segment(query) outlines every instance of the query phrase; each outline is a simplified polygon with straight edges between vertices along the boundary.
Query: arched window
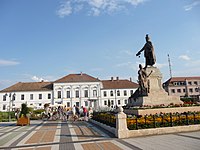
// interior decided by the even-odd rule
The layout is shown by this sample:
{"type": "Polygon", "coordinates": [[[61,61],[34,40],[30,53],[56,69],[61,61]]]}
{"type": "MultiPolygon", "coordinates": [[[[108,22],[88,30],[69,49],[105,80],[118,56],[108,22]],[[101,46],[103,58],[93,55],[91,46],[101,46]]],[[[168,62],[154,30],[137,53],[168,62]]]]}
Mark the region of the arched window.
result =
{"type": "Polygon", "coordinates": [[[113,91],[110,91],[110,96],[113,96],[113,91]]]}
{"type": "Polygon", "coordinates": [[[118,89],[117,93],[117,96],[120,96],[120,91],[118,89]]]}

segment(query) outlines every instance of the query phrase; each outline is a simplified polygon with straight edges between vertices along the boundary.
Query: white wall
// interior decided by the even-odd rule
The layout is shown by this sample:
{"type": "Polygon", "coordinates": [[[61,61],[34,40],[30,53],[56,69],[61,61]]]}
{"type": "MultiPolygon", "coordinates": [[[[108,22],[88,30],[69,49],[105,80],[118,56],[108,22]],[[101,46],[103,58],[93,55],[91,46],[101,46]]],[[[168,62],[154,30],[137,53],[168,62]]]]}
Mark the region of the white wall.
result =
{"type": "Polygon", "coordinates": [[[11,108],[20,108],[22,103],[27,103],[27,105],[28,107],[43,108],[45,103],[51,103],[52,101],[52,91],[26,91],[22,92],[11,92],[11,96],[12,94],[11,98],[9,97],[10,93],[10,92],[7,92],[7,96],[6,97],[6,101],[3,101],[3,95],[5,95],[6,93],[0,93],[0,111],[8,111],[10,104],[11,106],[11,108]],[[30,100],[30,94],[33,94],[33,100],[30,100]],[[39,94],[42,94],[42,99],[39,99],[39,94]],[[48,99],[48,94],[51,94],[51,99],[48,99]],[[6,110],[3,110],[3,105],[6,105],[6,110]],[[15,100],[13,100],[13,94],[15,94],[15,100]],[[24,95],[24,100],[21,99],[21,96],[24,95]],[[11,103],[10,101],[11,99],[11,103]]]}
{"type": "Polygon", "coordinates": [[[108,101],[110,101],[110,106],[112,106],[111,101],[113,101],[113,106],[122,106],[126,105],[125,102],[126,99],[128,104],[128,99],[131,95],[131,92],[129,91],[133,90],[133,94],[136,90],[135,88],[131,89],[102,89],[101,92],[101,98],[100,105],[103,107],[107,107],[108,105],[108,101]],[[117,96],[117,91],[121,92],[120,93],[120,96],[117,96]],[[107,96],[104,96],[104,92],[106,91],[107,92],[107,96]],[[128,92],[127,93],[126,97],[125,95],[124,97],[124,91],[128,92]],[[110,92],[113,91],[113,96],[110,95],[110,92]],[[120,104],[118,104],[118,100],[120,100],[120,104]],[[106,106],[105,104],[105,100],[107,104],[106,106]]]}
{"type": "MultiPolygon", "coordinates": [[[[70,103],[70,106],[76,105],[76,103],[79,103],[79,106],[85,106],[85,101],[89,102],[88,103],[89,106],[90,104],[90,101],[88,100],[95,100],[97,101],[99,99],[100,95],[101,82],[84,82],[80,83],[54,83],[53,88],[54,86],[54,104],[58,103],[62,104],[67,105],[67,103],[70,103]],[[88,97],[85,97],[85,90],[88,90],[88,97]],[[58,91],[61,91],[61,98],[58,98],[58,91]],[[67,91],[70,91],[70,96],[68,99],[67,96],[67,91]],[[76,97],[76,91],[79,91],[79,97],[76,97]],[[96,91],[96,95],[93,94],[94,89],[96,91]]],[[[94,105],[92,102],[91,104],[94,105]]]]}

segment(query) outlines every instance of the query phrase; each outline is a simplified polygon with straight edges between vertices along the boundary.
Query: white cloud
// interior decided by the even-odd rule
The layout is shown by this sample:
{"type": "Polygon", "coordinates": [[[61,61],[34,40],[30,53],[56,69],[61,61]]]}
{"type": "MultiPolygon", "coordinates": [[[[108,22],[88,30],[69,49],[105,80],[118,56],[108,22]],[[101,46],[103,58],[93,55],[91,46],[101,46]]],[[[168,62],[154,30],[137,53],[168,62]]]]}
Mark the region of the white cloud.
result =
{"type": "Polygon", "coordinates": [[[96,72],[103,71],[103,68],[93,68],[89,70],[92,72],[96,72]]]}
{"type": "Polygon", "coordinates": [[[30,78],[34,81],[39,82],[43,81],[48,82],[48,80],[46,80],[40,77],[34,76],[33,76],[30,78]]]}
{"type": "Polygon", "coordinates": [[[190,57],[186,55],[182,55],[178,57],[180,58],[178,59],[186,60],[184,61],[189,61],[190,59],[190,57]]]}
{"type": "Polygon", "coordinates": [[[127,50],[123,50],[125,51],[121,51],[120,53],[124,53],[129,56],[135,56],[135,53],[133,51],[127,50]]]}
{"type": "Polygon", "coordinates": [[[198,68],[199,70],[200,66],[199,68],[200,60],[191,60],[193,61],[189,61],[185,66],[187,67],[191,67],[198,68]]]}
{"type": "Polygon", "coordinates": [[[62,18],[71,14],[72,12],[71,2],[69,1],[65,1],[67,2],[62,2],[59,9],[57,11],[57,15],[62,18]]]}
{"type": "Polygon", "coordinates": [[[58,10],[57,11],[58,16],[62,18],[70,15],[73,13],[75,13],[79,12],[84,9],[88,12],[86,13],[93,16],[98,16],[102,14],[111,14],[114,12],[116,12],[122,10],[126,10],[126,9],[128,5],[135,6],[136,6],[148,0],[64,0],[66,1],[62,2],[58,10]]]}
{"type": "Polygon", "coordinates": [[[125,0],[126,2],[136,6],[139,5],[139,4],[144,2],[148,0],[125,0]]]}
{"type": "Polygon", "coordinates": [[[19,62],[12,60],[4,60],[0,59],[0,66],[12,66],[20,64],[19,62]]]}
{"type": "Polygon", "coordinates": [[[15,84],[15,82],[10,80],[0,80],[0,90],[1,90],[10,86],[13,84],[15,84]]]}
{"type": "Polygon", "coordinates": [[[90,14],[94,16],[99,16],[100,14],[100,10],[97,8],[91,8],[91,10],[90,14]]]}
{"type": "Polygon", "coordinates": [[[195,0],[194,2],[188,5],[184,6],[184,10],[186,11],[190,11],[191,10],[198,5],[200,5],[200,1],[199,0],[195,0]]]}
{"type": "Polygon", "coordinates": [[[126,63],[121,63],[116,65],[116,67],[129,67],[134,64],[131,62],[124,62],[126,63]]]}
{"type": "Polygon", "coordinates": [[[156,66],[160,69],[167,66],[169,65],[166,63],[160,64],[162,63],[156,63],[155,66],[156,66]]]}

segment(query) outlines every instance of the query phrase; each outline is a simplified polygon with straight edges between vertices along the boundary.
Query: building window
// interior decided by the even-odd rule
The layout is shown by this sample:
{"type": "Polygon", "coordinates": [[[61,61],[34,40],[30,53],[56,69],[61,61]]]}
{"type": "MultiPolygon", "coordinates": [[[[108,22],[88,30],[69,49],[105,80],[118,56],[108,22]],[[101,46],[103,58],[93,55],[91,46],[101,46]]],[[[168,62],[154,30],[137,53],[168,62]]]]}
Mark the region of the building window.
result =
{"type": "Polygon", "coordinates": [[[24,100],[24,94],[21,94],[21,100],[24,100]]]}
{"type": "Polygon", "coordinates": [[[192,85],[192,82],[189,81],[188,84],[191,85],[192,85]]]}
{"type": "Polygon", "coordinates": [[[30,94],[30,100],[33,100],[33,94],[30,94]]]}
{"type": "Polygon", "coordinates": [[[186,89],[183,89],[184,94],[186,91],[186,89]]]}
{"type": "Polygon", "coordinates": [[[113,96],[113,91],[110,91],[110,96],[113,96]]]}
{"type": "Polygon", "coordinates": [[[124,103],[127,104],[127,100],[124,100],[124,103]]]}
{"type": "Polygon", "coordinates": [[[117,93],[117,96],[120,96],[120,91],[118,89],[117,93]]]}
{"type": "Polygon", "coordinates": [[[108,107],[112,106],[111,105],[111,103],[109,99],[108,101],[108,107]]]}
{"type": "Polygon", "coordinates": [[[76,98],[79,98],[79,91],[77,89],[75,92],[76,98]]]}
{"type": "Polygon", "coordinates": [[[3,107],[3,110],[6,110],[6,105],[4,103],[3,107]]]}
{"type": "Polygon", "coordinates": [[[79,107],[79,102],[76,102],[76,106],[79,107]]]}
{"type": "Polygon", "coordinates": [[[181,89],[177,89],[177,92],[180,93],[181,93],[181,89]]]}
{"type": "Polygon", "coordinates": [[[48,96],[48,99],[51,99],[51,94],[49,92],[48,96]]]}
{"type": "Polygon", "coordinates": [[[128,91],[124,90],[124,96],[127,96],[127,92],[128,91]]]}
{"type": "Polygon", "coordinates": [[[6,95],[3,95],[3,101],[6,101],[6,95]]]}
{"type": "Polygon", "coordinates": [[[84,97],[88,97],[88,90],[84,90],[84,97]]]}
{"type": "Polygon", "coordinates": [[[70,98],[70,91],[67,91],[67,98],[70,98]]]}
{"type": "Polygon", "coordinates": [[[57,94],[58,94],[58,98],[61,98],[61,91],[58,91],[57,94]]]}
{"type": "Polygon", "coordinates": [[[40,104],[39,102],[39,106],[42,106],[41,102],[40,104]]]}
{"type": "Polygon", "coordinates": [[[133,94],[133,90],[130,90],[130,95],[132,95],[133,94]]]}
{"type": "Polygon", "coordinates": [[[180,82],[180,85],[185,85],[185,82],[180,82]]]}
{"type": "Polygon", "coordinates": [[[174,93],[175,93],[175,89],[171,89],[171,92],[174,93]]]}
{"type": "Polygon", "coordinates": [[[191,88],[190,87],[189,92],[193,93],[193,89],[191,88]]]}
{"type": "Polygon", "coordinates": [[[12,100],[14,101],[16,97],[16,94],[12,95],[12,100]]]}
{"type": "Polygon", "coordinates": [[[39,94],[39,99],[42,99],[42,94],[39,94]]]}
{"type": "Polygon", "coordinates": [[[200,88],[195,88],[195,92],[196,92],[200,92],[199,89],[200,91],[200,88]]]}
{"type": "Polygon", "coordinates": [[[88,105],[88,101],[85,101],[85,105],[87,108],[88,105]]]}
{"type": "Polygon", "coordinates": [[[114,101],[112,99],[111,101],[111,105],[114,105],[114,101]]]}
{"type": "Polygon", "coordinates": [[[67,107],[70,107],[70,102],[67,102],[67,107]]]}
{"type": "Polygon", "coordinates": [[[107,92],[105,90],[103,95],[104,95],[105,98],[107,96],[107,92]]]}
{"type": "Polygon", "coordinates": [[[197,81],[194,81],[194,85],[198,85],[197,81]]]}
{"type": "Polygon", "coordinates": [[[122,104],[121,103],[119,99],[118,101],[118,105],[122,104]]]}
{"type": "Polygon", "coordinates": [[[97,90],[93,90],[93,97],[97,97],[97,90]]]}
{"type": "Polygon", "coordinates": [[[104,101],[104,105],[107,105],[107,101],[104,101]]]}
{"type": "Polygon", "coordinates": [[[179,82],[174,82],[173,85],[175,86],[179,85],[177,83],[179,82]]]}

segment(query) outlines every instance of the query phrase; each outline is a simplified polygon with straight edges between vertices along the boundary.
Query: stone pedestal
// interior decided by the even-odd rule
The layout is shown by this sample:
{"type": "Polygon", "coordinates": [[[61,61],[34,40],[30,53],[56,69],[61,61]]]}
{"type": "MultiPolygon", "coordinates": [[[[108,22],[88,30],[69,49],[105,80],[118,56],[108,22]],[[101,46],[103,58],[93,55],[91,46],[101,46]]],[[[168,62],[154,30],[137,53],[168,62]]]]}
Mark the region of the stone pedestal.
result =
{"type": "Polygon", "coordinates": [[[127,115],[123,112],[123,108],[120,106],[118,109],[118,114],[114,115],[116,116],[116,129],[115,136],[119,138],[124,138],[128,137],[128,133],[127,130],[128,132],[127,123],[127,115]]]}
{"type": "Polygon", "coordinates": [[[151,106],[156,105],[162,105],[160,104],[168,105],[172,103],[175,104],[180,104],[184,103],[180,100],[180,98],[176,96],[169,96],[167,92],[163,89],[162,84],[162,75],[159,69],[155,67],[147,67],[146,70],[147,76],[150,76],[148,77],[149,83],[149,91],[148,96],[140,96],[136,98],[131,98],[129,105],[132,106],[142,106],[147,105],[151,106]]]}

